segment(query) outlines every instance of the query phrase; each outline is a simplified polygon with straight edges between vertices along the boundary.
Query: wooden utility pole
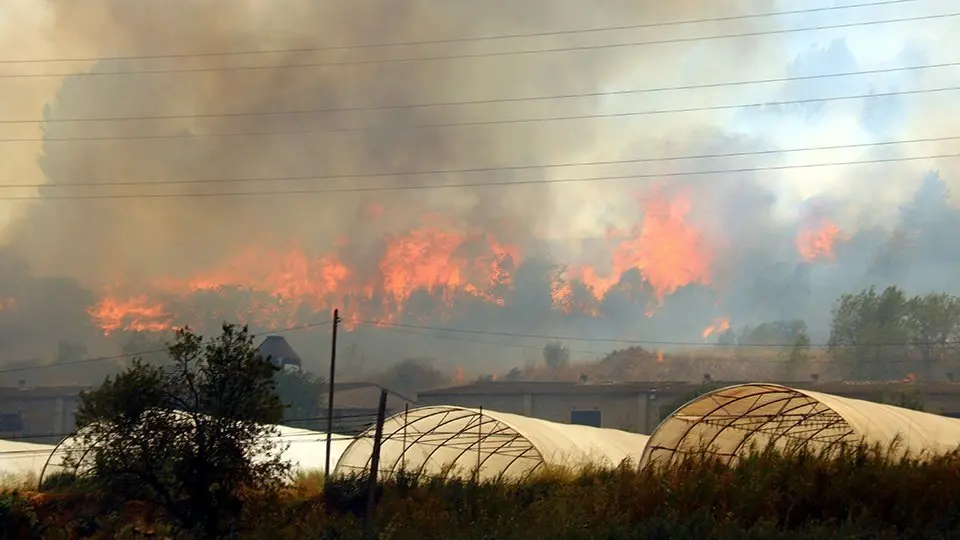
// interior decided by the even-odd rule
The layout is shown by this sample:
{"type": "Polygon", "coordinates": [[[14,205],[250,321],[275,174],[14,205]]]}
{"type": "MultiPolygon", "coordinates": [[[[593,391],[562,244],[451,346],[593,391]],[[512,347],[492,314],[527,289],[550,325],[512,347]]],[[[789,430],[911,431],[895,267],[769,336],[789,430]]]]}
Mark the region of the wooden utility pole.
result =
{"type": "Polygon", "coordinates": [[[363,523],[365,534],[369,535],[371,530],[376,500],[376,496],[383,430],[385,420],[387,393],[386,389],[381,389],[380,397],[378,406],[377,417],[368,481],[368,487],[366,507],[363,523]]]}
{"type": "Polygon", "coordinates": [[[332,332],[332,339],[330,361],[330,371],[328,383],[327,435],[326,436],[326,448],[324,476],[325,485],[329,479],[330,474],[332,443],[333,415],[334,407],[334,391],[336,360],[338,326],[341,321],[338,314],[338,308],[333,311],[332,332]]]}

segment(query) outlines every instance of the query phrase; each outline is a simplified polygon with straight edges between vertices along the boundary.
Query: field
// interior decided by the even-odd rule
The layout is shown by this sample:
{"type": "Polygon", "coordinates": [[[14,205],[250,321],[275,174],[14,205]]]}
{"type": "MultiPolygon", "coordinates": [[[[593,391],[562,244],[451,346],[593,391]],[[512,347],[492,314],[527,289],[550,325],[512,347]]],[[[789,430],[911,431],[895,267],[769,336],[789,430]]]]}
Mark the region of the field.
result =
{"type": "MultiPolygon", "coordinates": [[[[369,537],[387,539],[613,539],[643,538],[700,539],[805,538],[960,538],[960,454],[927,459],[891,459],[883,449],[859,447],[831,457],[798,451],[789,455],[759,451],[730,468],[698,454],[667,470],[639,470],[626,464],[614,470],[547,470],[522,482],[470,483],[400,477],[381,486],[369,537]]],[[[89,484],[68,483],[60,488],[40,494],[27,490],[9,490],[0,499],[0,520],[7,538],[172,538],[161,511],[141,503],[116,500],[89,484]]],[[[260,539],[364,538],[362,526],[366,498],[365,481],[359,478],[337,480],[324,489],[317,475],[304,475],[293,485],[271,495],[249,493],[242,520],[232,526],[237,538],[260,539]]]]}

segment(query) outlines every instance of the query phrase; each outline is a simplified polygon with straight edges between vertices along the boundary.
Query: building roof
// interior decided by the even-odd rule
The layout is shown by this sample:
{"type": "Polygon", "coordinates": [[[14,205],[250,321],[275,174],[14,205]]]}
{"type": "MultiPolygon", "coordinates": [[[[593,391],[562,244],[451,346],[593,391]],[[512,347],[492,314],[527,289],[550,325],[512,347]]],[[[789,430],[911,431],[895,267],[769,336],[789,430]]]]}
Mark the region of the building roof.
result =
{"type": "Polygon", "coordinates": [[[423,391],[418,393],[419,397],[435,397],[453,395],[494,395],[517,394],[567,394],[571,393],[586,394],[629,394],[654,391],[663,391],[680,387],[687,388],[694,388],[700,386],[686,382],[613,382],[605,383],[601,382],[515,381],[494,381],[423,391]]]}
{"type": "Polygon", "coordinates": [[[410,398],[371,382],[336,382],[334,386],[334,399],[336,408],[365,408],[376,409],[379,403],[379,396],[382,389],[388,392],[387,409],[395,410],[406,405],[415,405],[416,401],[410,398]]]}
{"type": "Polygon", "coordinates": [[[262,356],[267,357],[275,363],[281,365],[290,365],[301,366],[301,359],[285,339],[283,336],[267,336],[258,347],[258,350],[262,356]]]}
{"type": "MultiPolygon", "coordinates": [[[[685,381],[583,382],[533,381],[493,381],[423,391],[418,393],[419,398],[441,397],[459,395],[562,394],[625,394],[659,392],[681,393],[692,392],[703,388],[705,384],[720,387],[744,383],[740,381],[713,381],[708,383],[693,383],[685,381]]],[[[924,394],[951,394],[960,393],[960,382],[821,382],[815,383],[809,381],[801,383],[783,383],[791,387],[841,395],[875,395],[879,393],[893,393],[914,390],[924,394]]]]}
{"type": "Polygon", "coordinates": [[[42,386],[38,387],[20,386],[0,386],[0,399],[44,399],[67,398],[77,397],[81,391],[90,389],[90,386],[42,386]]]}

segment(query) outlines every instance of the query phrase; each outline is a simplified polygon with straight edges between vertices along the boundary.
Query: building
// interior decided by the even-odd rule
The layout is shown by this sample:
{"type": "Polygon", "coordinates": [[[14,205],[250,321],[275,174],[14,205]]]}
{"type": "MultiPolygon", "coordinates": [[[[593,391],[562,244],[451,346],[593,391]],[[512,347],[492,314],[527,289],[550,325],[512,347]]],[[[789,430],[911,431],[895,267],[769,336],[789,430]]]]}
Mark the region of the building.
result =
{"type": "MultiPolygon", "coordinates": [[[[366,382],[336,382],[334,386],[333,432],[346,434],[358,432],[374,424],[378,410],[380,395],[382,390],[387,390],[386,417],[403,411],[407,408],[414,408],[418,406],[414,400],[374,383],[366,382]]],[[[313,424],[316,430],[322,427],[325,432],[326,410],[317,424],[313,424]]]]}
{"type": "MultiPolygon", "coordinates": [[[[650,434],[668,414],[706,389],[734,384],[738,382],[709,382],[697,384],[686,382],[506,382],[489,382],[425,391],[418,394],[418,400],[425,405],[450,405],[473,408],[484,408],[500,412],[512,413],[556,422],[578,424],[650,434]]],[[[801,383],[782,383],[787,386],[858,399],[900,405],[900,401],[913,399],[922,402],[925,411],[960,418],[960,383],[882,383],[878,382],[852,383],[818,383],[810,381],[801,383]]]]}
{"type": "Polygon", "coordinates": [[[267,336],[258,347],[258,352],[265,358],[269,358],[272,363],[277,366],[286,369],[294,369],[299,370],[302,366],[302,362],[300,357],[282,336],[267,336]]]}
{"type": "Polygon", "coordinates": [[[0,439],[15,439],[27,442],[55,443],[75,429],[75,417],[80,392],[88,387],[77,386],[32,387],[0,387],[0,439]]]}

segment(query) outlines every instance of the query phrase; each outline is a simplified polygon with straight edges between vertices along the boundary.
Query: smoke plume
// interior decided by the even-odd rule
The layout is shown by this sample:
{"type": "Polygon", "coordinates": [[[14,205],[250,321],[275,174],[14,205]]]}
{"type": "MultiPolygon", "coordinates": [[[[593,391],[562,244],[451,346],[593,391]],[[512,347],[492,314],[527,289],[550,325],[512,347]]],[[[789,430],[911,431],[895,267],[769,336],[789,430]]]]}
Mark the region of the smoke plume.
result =
{"type": "MultiPolygon", "coordinates": [[[[915,15],[907,7],[763,18],[491,40],[469,38],[725,17],[774,9],[762,2],[579,0],[351,2],[199,2],[179,10],[160,0],[53,0],[19,7],[51,39],[23,56],[97,59],[6,68],[65,76],[7,82],[1,89],[46,124],[9,126],[9,138],[39,138],[35,170],[19,160],[16,183],[39,184],[40,199],[13,206],[3,257],[18,263],[0,265],[0,296],[29,309],[0,311],[4,354],[28,355],[56,340],[83,341],[104,349],[125,330],[161,331],[176,325],[235,318],[265,329],[312,323],[341,307],[353,339],[378,363],[404,356],[447,355],[479,372],[517,363],[512,347],[537,356],[536,342],[504,338],[474,347],[407,328],[370,329],[363,321],[634,339],[702,341],[701,330],[719,316],[739,325],[780,318],[805,318],[817,340],[824,339],[832,303],[838,294],[873,284],[897,283],[914,292],[958,289],[950,271],[957,264],[959,213],[948,200],[956,161],[916,160],[851,166],[807,167],[816,163],[890,159],[957,151],[952,141],[870,147],[881,141],[950,136],[957,114],[949,92],[785,105],[782,101],[884,93],[948,85],[954,68],[634,94],[625,90],[826,74],[939,62],[949,24],[897,25],[695,41],[694,36],[736,34],[915,15]],[[810,152],[745,154],[770,150],[854,144],[865,146],[810,152]],[[614,161],[720,154],[725,157],[609,164],[614,161]],[[675,43],[614,47],[597,45],[668,40],[675,43]],[[518,98],[593,93],[586,97],[546,100],[518,98]],[[768,106],[731,109],[717,105],[771,102],[768,106]],[[581,120],[515,121],[600,114],[581,120]],[[28,108],[48,91],[58,85],[43,107],[28,108]],[[621,178],[578,182],[536,183],[591,177],[621,178]],[[217,55],[207,53],[266,50],[287,52],[217,55]],[[885,51],[863,45],[880,35],[885,51]],[[409,43],[403,46],[344,48],[352,45],[409,43]],[[566,49],[549,53],[501,54],[539,49],[566,49]],[[640,115],[625,112],[705,109],[640,115]],[[564,163],[592,163],[575,167],[535,168],[564,163]],[[128,118],[114,121],[66,121],[87,118],[128,118]]],[[[291,342],[322,356],[325,334],[291,336],[291,342]]]]}

